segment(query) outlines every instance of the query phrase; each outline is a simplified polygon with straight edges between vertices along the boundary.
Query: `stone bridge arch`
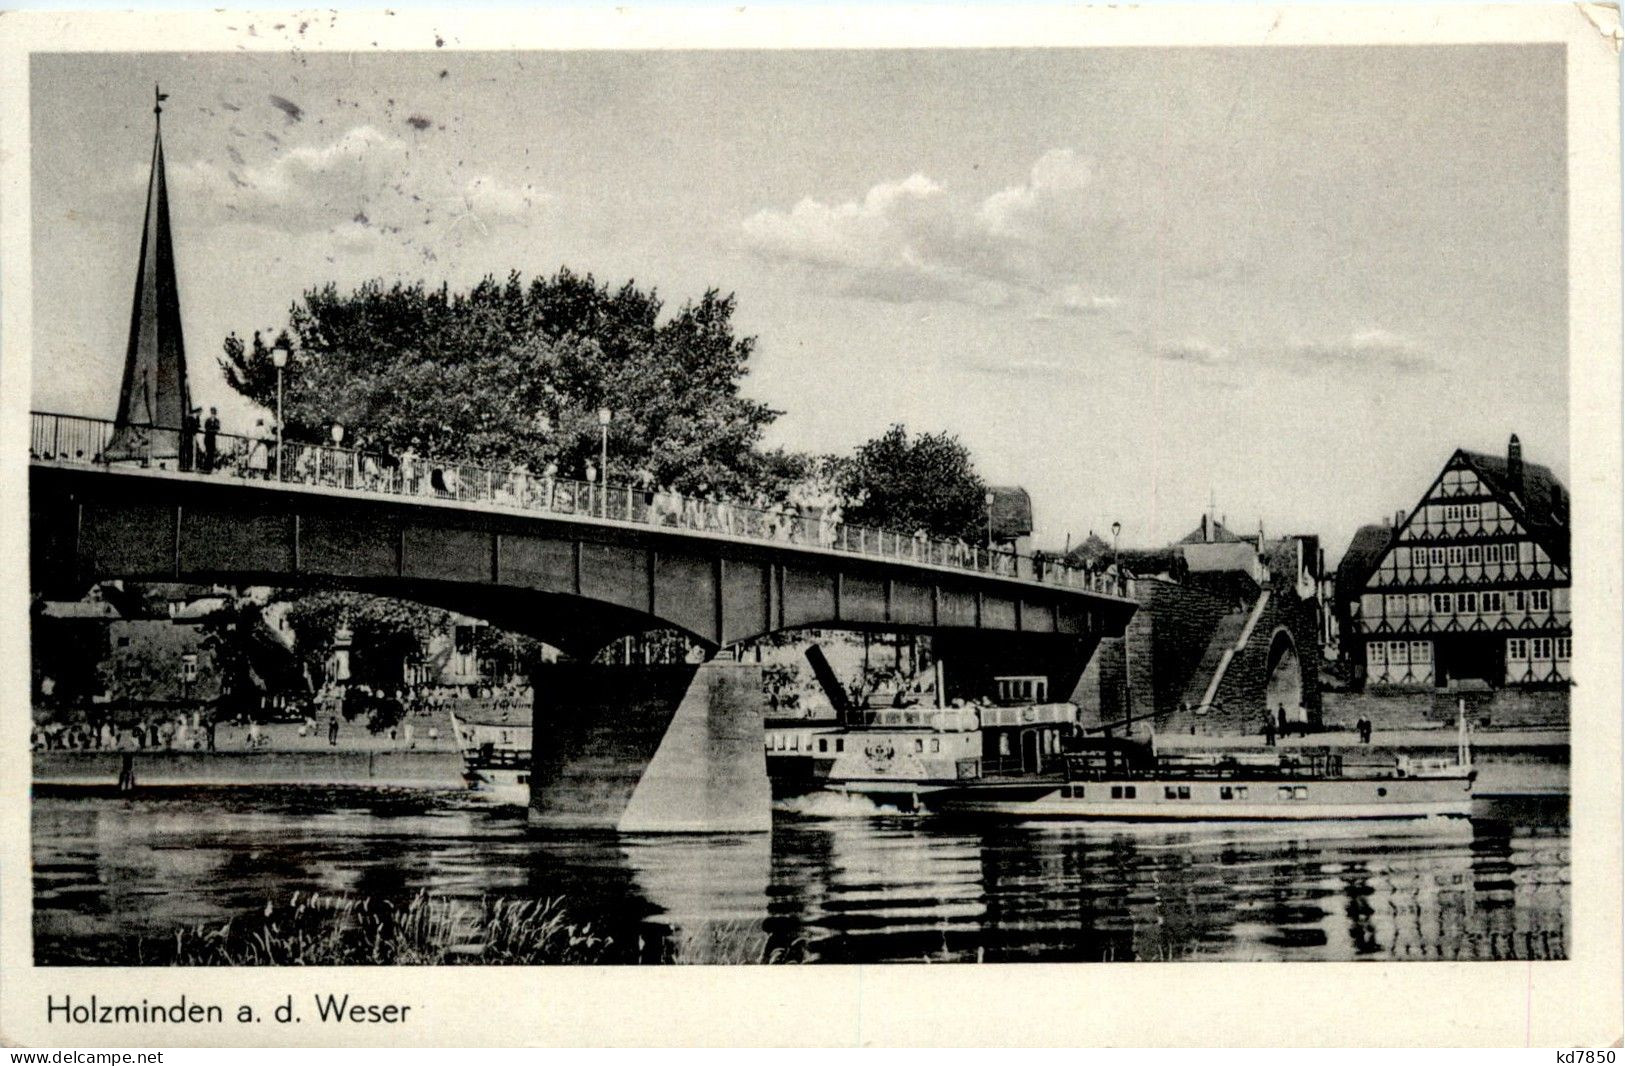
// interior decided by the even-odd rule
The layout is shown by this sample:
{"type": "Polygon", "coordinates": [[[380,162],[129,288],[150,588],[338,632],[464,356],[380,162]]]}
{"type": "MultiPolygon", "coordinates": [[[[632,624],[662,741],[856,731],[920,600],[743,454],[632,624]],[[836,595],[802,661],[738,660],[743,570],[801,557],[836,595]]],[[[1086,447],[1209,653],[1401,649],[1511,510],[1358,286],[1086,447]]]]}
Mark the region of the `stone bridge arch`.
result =
{"type": "Polygon", "coordinates": [[[1287,627],[1279,626],[1272,632],[1266,660],[1265,704],[1268,712],[1273,714],[1284,705],[1289,722],[1304,722],[1309,719],[1310,709],[1304,700],[1303,663],[1299,654],[1295,638],[1287,627]]]}

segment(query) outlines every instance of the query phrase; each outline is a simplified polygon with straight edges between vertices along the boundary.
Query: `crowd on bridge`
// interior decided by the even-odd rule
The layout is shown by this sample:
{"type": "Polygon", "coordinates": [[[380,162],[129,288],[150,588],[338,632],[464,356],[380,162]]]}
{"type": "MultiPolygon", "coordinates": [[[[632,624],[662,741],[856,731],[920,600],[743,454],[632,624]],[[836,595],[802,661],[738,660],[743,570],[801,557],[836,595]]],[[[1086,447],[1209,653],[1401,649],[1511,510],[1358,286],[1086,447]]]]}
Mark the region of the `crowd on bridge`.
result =
{"type": "MultiPolygon", "coordinates": [[[[462,501],[838,550],[1108,591],[1106,577],[1038,556],[1022,556],[1007,548],[932,537],[924,528],[908,532],[854,526],[845,521],[846,501],[825,487],[802,483],[778,498],[764,493],[742,501],[703,484],[695,494],[682,494],[641,468],[624,485],[607,485],[589,461],[581,479],[564,476],[554,461],[534,471],[524,463],[501,467],[443,461],[426,455],[417,439],[396,452],[358,435],[348,447],[277,440],[275,429],[259,418],[249,436],[222,433],[217,408],[193,411],[168,456],[144,459],[161,469],[172,462],[179,471],[363,492],[462,501]]],[[[33,457],[72,462],[106,462],[106,439],[70,451],[33,448],[33,457]]],[[[135,427],[135,431],[156,435],[164,431],[135,427]]],[[[131,460],[142,460],[138,449],[128,449],[131,460]]]]}

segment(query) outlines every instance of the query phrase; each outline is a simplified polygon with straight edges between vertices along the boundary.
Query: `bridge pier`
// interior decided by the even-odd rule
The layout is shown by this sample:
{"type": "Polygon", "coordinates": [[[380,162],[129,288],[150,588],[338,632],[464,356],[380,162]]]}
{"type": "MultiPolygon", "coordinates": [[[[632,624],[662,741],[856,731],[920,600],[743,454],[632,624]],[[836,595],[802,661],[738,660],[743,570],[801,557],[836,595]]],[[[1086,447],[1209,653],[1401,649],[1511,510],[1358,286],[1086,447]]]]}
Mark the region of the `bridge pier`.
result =
{"type": "Polygon", "coordinates": [[[768,831],[771,827],[771,797],[763,742],[761,672],[759,665],[715,661],[702,664],[646,667],[557,664],[538,668],[533,679],[535,698],[530,823],[536,827],[607,830],[627,833],[768,831]]]}

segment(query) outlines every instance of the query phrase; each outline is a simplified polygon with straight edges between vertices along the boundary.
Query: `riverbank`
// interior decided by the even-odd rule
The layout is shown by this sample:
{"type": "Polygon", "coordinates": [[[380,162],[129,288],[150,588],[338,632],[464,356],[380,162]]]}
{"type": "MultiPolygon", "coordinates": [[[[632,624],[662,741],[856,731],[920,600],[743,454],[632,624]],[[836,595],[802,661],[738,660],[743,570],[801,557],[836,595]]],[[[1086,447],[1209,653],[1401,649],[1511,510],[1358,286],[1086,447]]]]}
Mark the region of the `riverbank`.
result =
{"type": "Polygon", "coordinates": [[[461,756],[454,750],[355,750],[314,748],[307,750],[267,750],[202,752],[149,749],[125,753],[114,750],[51,750],[33,752],[33,780],[35,785],[63,786],[115,786],[119,782],[125,754],[130,757],[136,788],[150,785],[179,786],[336,785],[394,788],[463,789],[461,756]]]}

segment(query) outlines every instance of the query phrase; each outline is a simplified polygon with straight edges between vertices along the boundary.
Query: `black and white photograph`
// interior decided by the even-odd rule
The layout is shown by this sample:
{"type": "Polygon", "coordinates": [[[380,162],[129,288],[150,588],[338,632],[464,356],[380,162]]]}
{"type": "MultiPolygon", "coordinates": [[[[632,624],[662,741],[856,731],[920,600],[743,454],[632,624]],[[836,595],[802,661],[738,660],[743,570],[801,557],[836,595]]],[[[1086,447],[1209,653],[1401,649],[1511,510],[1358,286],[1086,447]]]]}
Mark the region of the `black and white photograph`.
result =
{"type": "MultiPolygon", "coordinates": [[[[320,44],[328,19],[214,14],[249,47],[36,48],[26,57],[27,441],[8,423],[27,618],[7,695],[8,737],[21,738],[26,660],[26,839],[7,843],[32,986],[60,973],[139,973],[218,967],[528,968],[751,967],[1074,964],[1080,981],[1168,962],[1200,981],[1243,963],[1529,968],[1618,948],[1618,928],[1576,919],[1577,822],[1618,817],[1618,783],[1575,773],[1587,710],[1600,745],[1618,744],[1618,617],[1585,615],[1586,589],[1619,591],[1617,438],[1584,461],[1575,401],[1588,365],[1617,387],[1617,349],[1575,350],[1573,47],[1557,39],[1094,46],[1076,34],[1049,47],[504,47],[439,29],[387,48],[320,44]]],[[[53,989],[49,1022],[78,1022],[90,999],[53,989]]]]}

